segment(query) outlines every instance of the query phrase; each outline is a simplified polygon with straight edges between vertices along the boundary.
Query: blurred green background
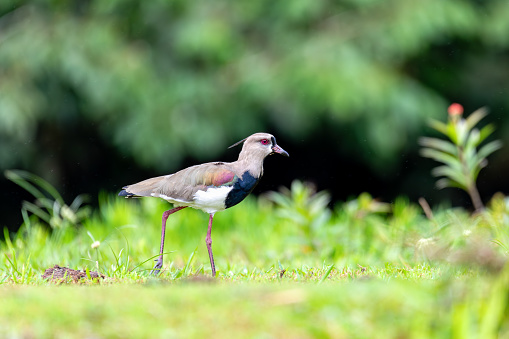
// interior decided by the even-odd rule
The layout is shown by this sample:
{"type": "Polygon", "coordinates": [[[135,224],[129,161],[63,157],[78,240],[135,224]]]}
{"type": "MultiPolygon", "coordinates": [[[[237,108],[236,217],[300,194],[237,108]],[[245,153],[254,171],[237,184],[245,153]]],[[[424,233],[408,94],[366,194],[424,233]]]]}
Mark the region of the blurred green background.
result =
{"type": "MultiPolygon", "coordinates": [[[[446,108],[452,101],[463,104],[467,113],[486,105],[491,112],[487,120],[497,125],[496,137],[509,145],[509,2],[505,0],[404,0],[184,1],[155,0],[23,1],[4,0],[0,2],[0,170],[19,167],[48,179],[69,199],[81,193],[91,194],[93,204],[100,189],[112,192],[147,177],[173,172],[184,166],[215,160],[235,161],[239,149],[227,150],[227,146],[257,131],[275,133],[279,144],[290,153],[291,159],[268,159],[265,176],[255,193],[286,186],[294,179],[308,180],[331,193],[334,199],[343,199],[366,191],[388,202],[403,194],[414,200],[423,195],[433,205],[444,199],[456,204],[469,204],[466,194],[451,189],[438,192],[428,171],[436,164],[418,156],[418,136],[431,133],[425,122],[430,118],[446,119],[446,108]]],[[[509,189],[507,146],[490,157],[490,165],[480,174],[479,187],[484,198],[509,189]]],[[[31,196],[2,177],[0,201],[0,225],[15,230],[21,223],[20,204],[31,196]]]]}

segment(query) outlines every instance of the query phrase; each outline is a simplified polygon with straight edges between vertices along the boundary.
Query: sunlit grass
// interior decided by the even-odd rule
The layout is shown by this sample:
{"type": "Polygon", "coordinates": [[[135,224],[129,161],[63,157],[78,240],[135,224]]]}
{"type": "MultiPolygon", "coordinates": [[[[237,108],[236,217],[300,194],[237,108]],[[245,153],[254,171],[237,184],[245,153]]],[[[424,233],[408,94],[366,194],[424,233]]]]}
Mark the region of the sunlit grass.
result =
{"type": "Polygon", "coordinates": [[[160,279],[154,279],[145,284],[104,284],[100,287],[48,286],[29,286],[23,285],[0,288],[0,335],[4,337],[38,337],[69,338],[97,337],[114,338],[170,338],[193,337],[224,338],[257,337],[280,338],[337,337],[360,338],[495,338],[509,335],[505,310],[508,278],[507,272],[497,277],[479,277],[473,280],[454,280],[434,282],[425,279],[417,283],[407,279],[384,280],[376,279],[347,279],[319,284],[297,284],[291,281],[235,282],[222,279],[201,281],[189,279],[170,284],[160,279]]]}
{"type": "Polygon", "coordinates": [[[5,240],[0,243],[0,336],[77,338],[95,335],[99,337],[138,337],[142,338],[203,336],[220,338],[249,337],[423,337],[494,337],[508,334],[506,314],[509,276],[504,267],[508,248],[509,200],[501,195],[495,196],[484,212],[473,215],[464,210],[447,208],[434,210],[433,219],[426,218],[418,206],[401,197],[392,203],[380,202],[365,194],[329,210],[326,193],[315,194],[312,187],[296,182],[291,189],[258,198],[251,197],[241,204],[216,215],[212,234],[218,277],[212,279],[205,242],[207,214],[187,208],[173,215],[168,220],[163,271],[157,278],[149,275],[159,248],[162,212],[170,206],[157,199],[128,200],[104,193],[99,196],[99,207],[81,222],[65,227],[52,227],[34,216],[15,235],[4,231],[5,240]],[[83,288],[64,286],[41,278],[42,271],[55,265],[98,271],[107,276],[97,282],[82,281],[83,288]]]}
{"type": "MultiPolygon", "coordinates": [[[[220,277],[239,272],[262,272],[321,267],[334,265],[335,269],[366,267],[383,267],[388,264],[400,267],[412,267],[423,264],[430,265],[447,262],[455,252],[465,249],[475,251],[478,247],[489,248],[490,255],[502,258],[507,251],[508,237],[506,226],[508,210],[507,198],[496,196],[487,211],[473,216],[462,210],[447,209],[436,211],[433,221],[426,219],[417,206],[399,198],[392,204],[378,202],[365,194],[330,211],[327,207],[327,195],[315,195],[311,188],[296,182],[290,191],[256,199],[252,197],[236,207],[217,214],[212,232],[214,252],[220,277]]],[[[38,273],[56,264],[76,269],[86,267],[116,278],[125,276],[146,277],[153,264],[153,259],[158,253],[162,212],[170,206],[159,199],[128,200],[102,193],[99,197],[99,208],[80,224],[52,228],[34,216],[15,234],[4,233],[5,240],[2,244],[1,273],[11,276],[13,282],[26,281],[26,275],[38,273]],[[25,276],[22,280],[14,279],[14,275],[25,276]]],[[[164,269],[161,276],[170,278],[181,277],[182,271],[192,274],[211,274],[205,243],[207,214],[191,209],[186,209],[171,216],[167,223],[164,269]]]]}

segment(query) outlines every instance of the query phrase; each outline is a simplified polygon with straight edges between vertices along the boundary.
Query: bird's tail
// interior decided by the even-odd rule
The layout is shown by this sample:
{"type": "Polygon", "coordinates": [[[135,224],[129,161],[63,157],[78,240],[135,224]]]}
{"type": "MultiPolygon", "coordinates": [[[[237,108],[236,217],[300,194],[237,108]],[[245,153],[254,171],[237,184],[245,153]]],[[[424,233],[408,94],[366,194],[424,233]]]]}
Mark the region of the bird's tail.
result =
{"type": "Polygon", "coordinates": [[[136,195],[132,193],[126,191],[127,186],[119,192],[118,196],[129,198],[136,197],[136,195]]]}

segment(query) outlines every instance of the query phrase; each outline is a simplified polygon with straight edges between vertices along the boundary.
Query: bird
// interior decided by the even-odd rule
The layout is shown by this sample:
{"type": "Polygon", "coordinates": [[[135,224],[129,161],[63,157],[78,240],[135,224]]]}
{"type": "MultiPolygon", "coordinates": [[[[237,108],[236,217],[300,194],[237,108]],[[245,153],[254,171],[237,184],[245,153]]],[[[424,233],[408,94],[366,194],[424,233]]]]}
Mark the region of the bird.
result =
{"type": "Polygon", "coordinates": [[[228,147],[230,148],[243,144],[237,160],[233,162],[211,162],[192,166],[171,174],[150,178],[134,184],[124,186],[118,195],[127,198],[152,197],[161,198],[173,204],[173,208],[164,212],[162,216],[162,231],[158,258],[151,274],[156,275],[160,272],[163,265],[163,254],[167,219],[172,214],[188,207],[200,210],[209,214],[208,228],[206,238],[206,242],[213,278],[217,275],[213,255],[211,233],[213,220],[215,213],[233,207],[245,199],[253,190],[263,175],[263,164],[266,157],[273,154],[279,154],[289,158],[288,153],[276,143],[275,137],[268,133],[256,133],[228,147]]]}

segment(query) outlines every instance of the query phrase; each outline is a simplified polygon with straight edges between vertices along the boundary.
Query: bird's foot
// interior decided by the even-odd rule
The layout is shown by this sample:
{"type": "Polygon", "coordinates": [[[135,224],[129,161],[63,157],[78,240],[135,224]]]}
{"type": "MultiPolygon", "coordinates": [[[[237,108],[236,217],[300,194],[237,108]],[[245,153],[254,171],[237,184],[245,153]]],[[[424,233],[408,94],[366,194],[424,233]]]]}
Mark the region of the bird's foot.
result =
{"type": "Polygon", "coordinates": [[[150,273],[151,275],[156,276],[159,274],[163,265],[163,261],[162,258],[159,258],[155,260],[156,262],[156,264],[153,269],[150,273]]]}

